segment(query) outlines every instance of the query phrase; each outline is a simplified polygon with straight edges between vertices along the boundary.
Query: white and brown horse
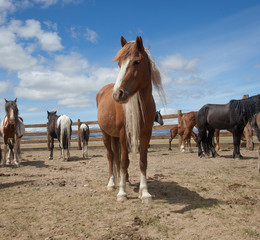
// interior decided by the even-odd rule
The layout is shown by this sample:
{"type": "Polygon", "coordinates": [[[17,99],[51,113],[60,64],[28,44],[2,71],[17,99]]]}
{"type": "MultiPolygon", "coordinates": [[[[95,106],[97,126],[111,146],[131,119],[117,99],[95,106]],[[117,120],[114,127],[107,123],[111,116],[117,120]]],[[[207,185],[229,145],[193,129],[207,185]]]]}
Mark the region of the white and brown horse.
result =
{"type": "Polygon", "coordinates": [[[20,143],[21,139],[25,132],[25,129],[22,118],[18,116],[19,112],[17,105],[17,97],[14,101],[5,99],[5,109],[6,115],[1,123],[1,133],[3,137],[4,143],[4,148],[3,165],[8,165],[11,163],[11,159],[13,156],[14,163],[16,166],[20,166],[19,165],[20,143]],[[6,158],[7,150],[8,152],[7,146],[9,147],[9,152],[8,159],[6,162],[6,158]]]}
{"type": "Polygon", "coordinates": [[[83,146],[82,147],[82,154],[83,158],[88,158],[88,145],[89,137],[90,133],[88,124],[82,123],[80,126],[80,133],[81,141],[83,146]]]}
{"type": "Polygon", "coordinates": [[[98,93],[96,97],[97,103],[97,116],[99,125],[102,131],[104,144],[107,150],[107,156],[109,164],[109,181],[107,186],[108,190],[114,189],[116,185],[115,177],[120,177],[119,190],[117,197],[117,201],[123,201],[127,199],[126,187],[126,183],[128,176],[127,170],[129,165],[128,148],[131,141],[132,153],[132,158],[136,159],[138,148],[138,142],[140,142],[140,158],[139,162],[141,173],[139,195],[143,202],[147,202],[151,201],[152,197],[148,191],[146,171],[147,171],[147,149],[151,137],[153,124],[155,118],[156,108],[152,93],[152,84],[159,90],[162,90],[162,86],[160,73],[156,65],[149,52],[144,48],[142,38],[138,36],[135,41],[128,42],[121,36],[121,42],[122,48],[117,54],[114,60],[119,62],[120,71],[115,84],[110,84],[103,87],[98,93]]]}
{"type": "Polygon", "coordinates": [[[58,116],[56,115],[56,111],[51,112],[47,111],[47,117],[48,121],[47,126],[50,145],[49,149],[50,153],[49,160],[53,160],[53,158],[54,138],[58,139],[61,152],[60,157],[61,158],[65,161],[69,160],[70,156],[70,150],[69,152],[71,138],[72,130],[72,121],[68,116],[64,115],[58,116]],[[64,150],[67,150],[67,156],[66,158],[65,154],[64,150]]]}

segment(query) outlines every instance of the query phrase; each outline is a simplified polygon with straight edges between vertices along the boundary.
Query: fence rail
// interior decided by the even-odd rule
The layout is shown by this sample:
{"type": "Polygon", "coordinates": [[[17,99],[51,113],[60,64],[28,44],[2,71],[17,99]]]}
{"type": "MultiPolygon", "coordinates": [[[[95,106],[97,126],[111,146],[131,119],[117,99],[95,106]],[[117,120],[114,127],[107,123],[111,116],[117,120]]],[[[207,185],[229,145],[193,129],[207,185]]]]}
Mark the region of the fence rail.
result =
{"type": "MultiPolygon", "coordinates": [[[[47,124],[28,124],[24,126],[27,131],[22,139],[21,143],[24,144],[32,144],[31,149],[34,148],[33,144],[42,144],[49,148],[49,138],[47,128],[47,124]],[[34,127],[36,129],[42,128],[43,130],[39,132],[33,131],[34,127]],[[31,129],[29,133],[27,129],[31,129]]],[[[81,121],[79,118],[77,122],[73,122],[72,126],[76,126],[77,129],[72,131],[72,134],[78,136],[75,138],[74,136],[71,140],[71,142],[77,142],[78,149],[81,149],[80,125],[84,123],[88,124],[90,128],[90,137],[89,142],[102,142],[102,138],[101,131],[98,125],[98,121],[81,121]]],[[[165,129],[169,129],[168,133],[163,135],[153,135],[151,139],[154,140],[162,140],[169,139],[170,135],[170,129],[175,126],[179,123],[183,112],[179,109],[177,114],[164,115],[162,116],[164,120],[169,119],[175,120],[177,124],[169,124],[161,126],[154,126],[152,130],[165,129]]],[[[220,135],[222,137],[230,137],[233,135],[229,132],[221,132],[220,135]]],[[[233,143],[229,139],[229,143],[221,143],[222,146],[229,146],[233,143]]],[[[169,143],[164,141],[164,145],[169,143]]],[[[177,144],[173,144],[173,146],[177,144]]],[[[57,140],[54,141],[57,142],[57,140]]],[[[180,142],[180,137],[179,140],[180,142]]]]}

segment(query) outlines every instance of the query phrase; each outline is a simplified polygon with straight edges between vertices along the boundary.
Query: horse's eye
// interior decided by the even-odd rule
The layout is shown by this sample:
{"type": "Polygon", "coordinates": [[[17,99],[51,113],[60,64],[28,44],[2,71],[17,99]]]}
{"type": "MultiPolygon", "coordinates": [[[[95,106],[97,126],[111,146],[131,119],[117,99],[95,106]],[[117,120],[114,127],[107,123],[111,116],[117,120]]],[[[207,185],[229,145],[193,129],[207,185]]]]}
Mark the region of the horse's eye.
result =
{"type": "Polygon", "coordinates": [[[133,65],[137,65],[141,63],[139,62],[141,61],[137,60],[133,62],[133,65]]]}

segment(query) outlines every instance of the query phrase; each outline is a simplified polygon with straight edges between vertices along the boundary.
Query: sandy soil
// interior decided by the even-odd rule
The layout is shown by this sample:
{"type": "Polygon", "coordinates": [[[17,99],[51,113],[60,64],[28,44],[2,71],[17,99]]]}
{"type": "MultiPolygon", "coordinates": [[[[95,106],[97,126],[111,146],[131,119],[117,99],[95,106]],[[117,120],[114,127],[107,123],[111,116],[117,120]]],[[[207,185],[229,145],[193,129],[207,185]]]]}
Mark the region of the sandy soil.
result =
{"type": "Polygon", "coordinates": [[[148,177],[149,192],[154,196],[151,204],[142,204],[138,197],[138,191],[140,171],[137,162],[130,162],[130,183],[127,187],[128,199],[124,204],[116,202],[117,191],[106,192],[108,172],[108,164],[106,158],[106,151],[102,148],[91,148],[89,152],[89,159],[82,159],[80,150],[71,150],[72,159],[68,162],[60,161],[58,149],[54,153],[54,161],[48,161],[48,151],[27,151],[22,154],[22,160],[20,168],[10,167],[0,168],[0,239],[42,239],[46,240],[67,239],[135,239],[143,240],[162,239],[260,239],[260,175],[257,169],[257,152],[242,149],[244,160],[235,160],[231,157],[232,151],[227,149],[221,152],[222,157],[199,159],[195,148],[193,153],[182,153],[176,148],[169,152],[166,148],[149,148],[148,177]]]}

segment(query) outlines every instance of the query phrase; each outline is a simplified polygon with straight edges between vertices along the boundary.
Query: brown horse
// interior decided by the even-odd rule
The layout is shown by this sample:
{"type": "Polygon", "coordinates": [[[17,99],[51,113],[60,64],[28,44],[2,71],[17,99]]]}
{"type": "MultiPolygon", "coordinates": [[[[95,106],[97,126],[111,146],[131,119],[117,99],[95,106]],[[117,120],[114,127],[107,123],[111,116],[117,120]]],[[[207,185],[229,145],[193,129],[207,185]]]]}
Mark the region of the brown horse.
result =
{"type": "Polygon", "coordinates": [[[192,151],[190,141],[191,137],[191,135],[196,143],[197,141],[197,136],[193,131],[194,126],[196,125],[195,116],[197,112],[193,111],[194,112],[189,112],[182,115],[181,120],[179,126],[175,127],[173,127],[170,131],[171,136],[169,140],[169,150],[171,150],[171,142],[174,137],[178,134],[182,137],[182,141],[181,146],[180,148],[182,152],[184,152],[185,146],[185,141],[189,142],[188,143],[189,148],[190,152],[192,151]]]}
{"type": "MultiPolygon", "coordinates": [[[[255,130],[258,141],[260,142],[260,113],[259,113],[255,115],[254,115],[252,119],[251,118],[250,122],[252,129],[254,129],[255,130]]],[[[258,170],[260,174],[260,145],[259,143],[258,152],[258,170]]]]}
{"type": "Polygon", "coordinates": [[[5,99],[5,109],[6,115],[4,119],[1,123],[1,133],[3,137],[4,143],[4,150],[3,165],[7,164],[8,166],[11,162],[11,157],[13,157],[14,163],[17,166],[19,166],[19,161],[20,147],[20,143],[21,139],[25,132],[25,129],[22,118],[18,116],[19,112],[17,105],[17,97],[14,101],[5,99]],[[8,159],[6,162],[7,146],[9,147],[9,152],[8,159]]]}
{"type": "MultiPolygon", "coordinates": [[[[219,129],[215,129],[215,134],[214,134],[216,139],[216,143],[215,145],[214,138],[213,136],[213,144],[219,152],[221,150],[220,147],[219,141],[220,131],[219,129]]],[[[242,133],[241,139],[242,141],[246,141],[246,139],[244,133],[242,133]]],[[[232,129],[228,129],[230,130],[226,130],[229,131],[231,133],[232,133],[232,129]]]]}
{"type": "Polygon", "coordinates": [[[151,201],[152,197],[148,191],[146,176],[147,164],[147,149],[151,137],[153,124],[155,118],[156,108],[152,93],[152,83],[158,90],[162,90],[162,86],[160,73],[156,65],[149,52],[144,48],[142,38],[138,36],[135,41],[128,42],[121,36],[121,43],[122,47],[113,60],[119,62],[120,71],[115,84],[110,84],[103,87],[98,93],[96,97],[97,103],[97,116],[99,125],[103,135],[103,141],[107,151],[107,156],[109,164],[109,181],[107,187],[108,190],[115,189],[116,178],[120,176],[119,189],[117,196],[117,201],[123,201],[127,199],[126,188],[126,183],[128,176],[127,170],[129,165],[128,150],[128,146],[132,146],[132,158],[136,158],[138,147],[138,142],[140,142],[140,158],[139,163],[141,172],[141,176],[139,192],[139,197],[143,202],[147,202],[151,201]]]}
{"type": "MultiPolygon", "coordinates": [[[[183,142],[183,139],[184,129],[177,125],[170,129],[170,131],[169,146],[169,150],[173,150],[171,148],[171,143],[174,138],[178,135],[181,136],[183,142]]],[[[190,152],[192,152],[191,143],[190,144],[191,137],[193,138],[196,143],[197,139],[197,134],[193,131],[191,131],[190,136],[186,138],[187,144],[190,152]]],[[[185,140],[184,143],[182,144],[185,144],[185,140]]],[[[184,149],[183,150],[184,152],[184,149]]]]}

